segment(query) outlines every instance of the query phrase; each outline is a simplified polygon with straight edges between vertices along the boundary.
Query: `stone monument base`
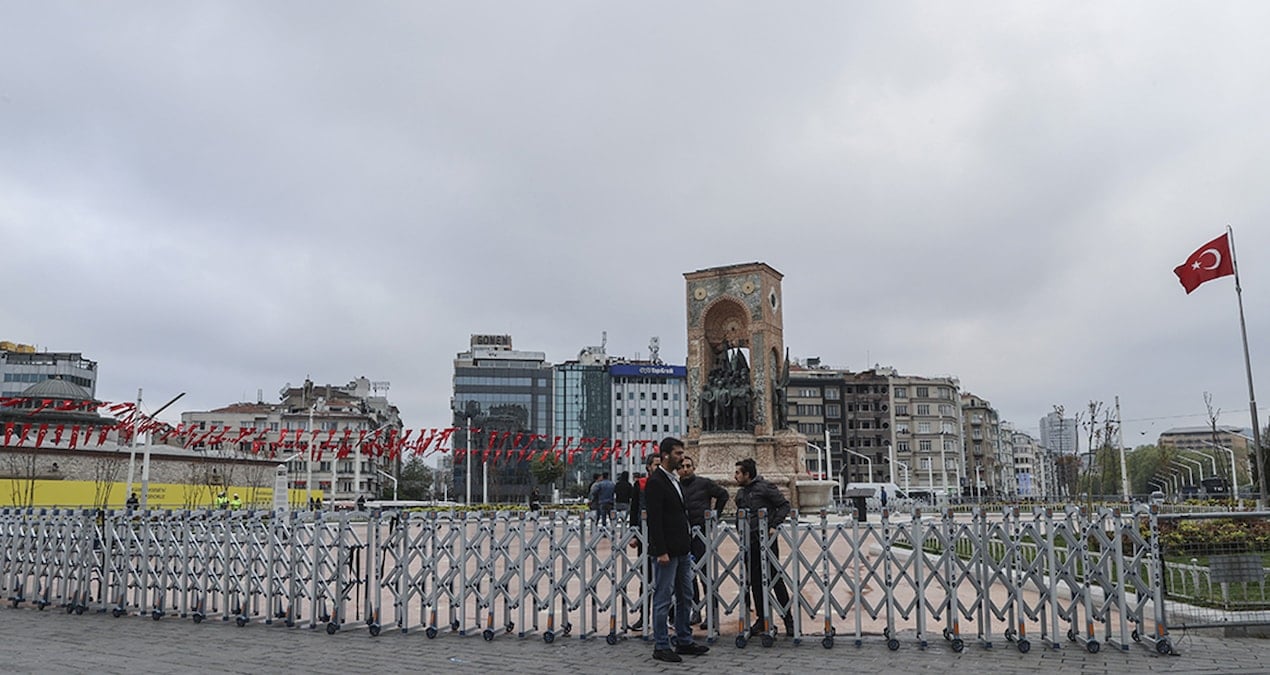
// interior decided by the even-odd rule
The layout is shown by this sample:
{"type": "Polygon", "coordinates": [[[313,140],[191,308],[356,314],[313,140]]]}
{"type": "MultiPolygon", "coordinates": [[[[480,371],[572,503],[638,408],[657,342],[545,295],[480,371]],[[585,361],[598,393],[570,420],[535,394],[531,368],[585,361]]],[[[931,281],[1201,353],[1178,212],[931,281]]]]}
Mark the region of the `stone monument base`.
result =
{"type": "MultiPolygon", "coordinates": [[[[808,495],[800,492],[800,486],[808,477],[802,462],[802,454],[807,442],[805,436],[793,430],[781,430],[770,436],[758,436],[744,432],[702,432],[698,437],[686,439],[687,454],[694,458],[697,474],[707,477],[729,489],[730,494],[734,497],[738,487],[734,479],[735,463],[746,458],[754,459],[760,476],[776,485],[787,497],[793,506],[801,512],[818,509],[829,502],[828,492],[821,496],[822,489],[813,485],[822,481],[811,481],[808,495]]],[[[734,512],[735,501],[731,499],[724,512],[734,512]]],[[[829,487],[835,484],[830,481],[823,481],[829,487]]]]}

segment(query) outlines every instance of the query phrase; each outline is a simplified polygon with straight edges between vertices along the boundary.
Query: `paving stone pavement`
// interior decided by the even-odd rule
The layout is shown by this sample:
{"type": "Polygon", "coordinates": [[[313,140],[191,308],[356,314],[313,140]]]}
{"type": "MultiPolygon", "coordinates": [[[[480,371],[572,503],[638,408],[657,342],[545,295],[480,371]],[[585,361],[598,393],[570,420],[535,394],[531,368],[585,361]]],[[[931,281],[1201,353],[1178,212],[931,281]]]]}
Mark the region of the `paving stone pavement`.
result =
{"type": "Polygon", "coordinates": [[[538,636],[499,635],[490,643],[475,635],[442,634],[430,640],[421,631],[404,634],[388,630],[373,639],[363,628],[348,627],[333,636],[323,631],[257,623],[241,627],[212,620],[196,626],[191,620],[168,616],[157,622],[139,615],[115,618],[107,614],[68,615],[62,611],[0,608],[0,672],[34,673],[397,673],[418,672],[471,673],[726,673],[957,672],[989,675],[1035,671],[1052,673],[1270,673],[1270,640],[1173,634],[1178,656],[1158,656],[1141,644],[1125,652],[1106,645],[1095,655],[1069,643],[1056,651],[1034,641],[1031,652],[1022,655],[1009,643],[997,642],[988,650],[970,641],[962,654],[953,653],[941,639],[920,650],[910,635],[899,635],[903,646],[896,652],[889,651],[880,636],[867,636],[861,648],[840,636],[831,650],[823,648],[818,639],[797,646],[782,638],[770,649],[753,642],[743,650],[721,641],[704,657],[686,657],[681,665],[651,661],[652,645],[632,638],[611,646],[602,639],[560,638],[548,645],[538,636]]]}

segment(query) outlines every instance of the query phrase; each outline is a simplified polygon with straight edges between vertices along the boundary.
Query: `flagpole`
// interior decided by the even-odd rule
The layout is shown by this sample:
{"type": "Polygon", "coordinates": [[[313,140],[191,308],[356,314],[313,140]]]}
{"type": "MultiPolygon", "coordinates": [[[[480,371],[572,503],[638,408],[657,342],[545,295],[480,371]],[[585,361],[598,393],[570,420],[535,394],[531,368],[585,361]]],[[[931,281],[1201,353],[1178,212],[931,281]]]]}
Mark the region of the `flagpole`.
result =
{"type": "MultiPolygon", "coordinates": [[[[1267,498],[1270,493],[1270,478],[1262,448],[1258,414],[1256,406],[1254,388],[1242,298],[1242,291],[1240,282],[1232,228],[1228,224],[1227,232],[1239,311],[1240,325],[1249,393],[1254,449],[1257,464],[1260,492],[1258,502],[1259,509],[1265,509],[1267,505],[1267,498]]],[[[1232,474],[1232,482],[1236,479],[1232,474]]]]}

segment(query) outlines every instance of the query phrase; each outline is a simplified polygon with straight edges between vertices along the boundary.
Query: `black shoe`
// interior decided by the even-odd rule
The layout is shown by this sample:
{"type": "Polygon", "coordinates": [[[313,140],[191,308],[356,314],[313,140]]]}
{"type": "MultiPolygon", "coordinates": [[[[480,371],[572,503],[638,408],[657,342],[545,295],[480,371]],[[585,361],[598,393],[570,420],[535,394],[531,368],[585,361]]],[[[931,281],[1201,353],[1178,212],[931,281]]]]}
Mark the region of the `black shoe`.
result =
{"type": "Polygon", "coordinates": [[[690,614],[689,624],[698,624],[702,623],[702,616],[700,611],[695,611],[690,614]]]}
{"type": "Polygon", "coordinates": [[[635,631],[642,631],[643,627],[643,621],[642,617],[629,626],[630,630],[635,631]]]}
{"type": "Polygon", "coordinates": [[[695,656],[702,655],[708,652],[710,648],[705,645],[693,643],[694,644],[682,645],[677,646],[675,650],[677,654],[695,656]]]}
{"type": "Polygon", "coordinates": [[[682,658],[675,651],[667,649],[663,650],[659,649],[653,652],[653,659],[655,660],[669,662],[682,662],[682,658]]]}

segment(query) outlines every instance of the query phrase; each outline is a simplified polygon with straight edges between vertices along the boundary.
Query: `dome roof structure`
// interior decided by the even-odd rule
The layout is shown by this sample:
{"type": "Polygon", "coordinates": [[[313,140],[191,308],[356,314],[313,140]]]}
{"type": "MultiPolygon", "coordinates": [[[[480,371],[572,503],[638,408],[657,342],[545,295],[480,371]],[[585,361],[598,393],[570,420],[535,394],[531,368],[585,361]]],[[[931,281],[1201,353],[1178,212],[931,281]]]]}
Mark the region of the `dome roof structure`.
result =
{"type": "Polygon", "coordinates": [[[54,377],[32,385],[19,394],[17,398],[54,399],[76,401],[84,401],[93,399],[87,390],[80,386],[57,377],[54,377]]]}

